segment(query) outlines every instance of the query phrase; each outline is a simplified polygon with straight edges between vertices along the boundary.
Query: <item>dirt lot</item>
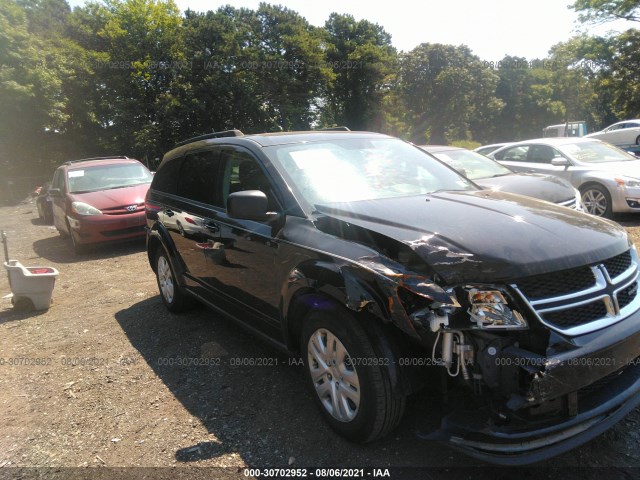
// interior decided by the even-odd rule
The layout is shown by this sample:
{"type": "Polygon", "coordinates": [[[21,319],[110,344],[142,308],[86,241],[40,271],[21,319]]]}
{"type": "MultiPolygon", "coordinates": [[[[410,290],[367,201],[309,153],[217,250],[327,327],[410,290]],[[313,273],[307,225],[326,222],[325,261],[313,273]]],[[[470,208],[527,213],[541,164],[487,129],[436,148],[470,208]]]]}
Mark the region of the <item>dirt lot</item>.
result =
{"type": "MultiPolygon", "coordinates": [[[[433,428],[437,423],[424,412],[439,408],[425,393],[411,397],[405,418],[398,430],[384,440],[366,446],[350,444],[335,435],[323,422],[304,387],[302,367],[247,334],[234,323],[203,307],[181,316],[168,314],[160,301],[154,277],[148,265],[143,241],[101,248],[81,256],[74,255],[69,244],[51,226],[40,224],[34,203],[25,203],[0,209],[0,228],[7,231],[11,256],[26,265],[52,266],[60,270],[51,309],[43,313],[18,313],[7,298],[0,300],[0,478],[18,475],[62,478],[84,472],[126,472],[156,478],[169,470],[171,479],[180,474],[197,476],[206,471],[208,478],[244,477],[243,468],[288,467],[334,468],[345,467],[419,467],[415,470],[391,470],[391,479],[421,473],[433,478],[440,473],[448,478],[477,478],[477,473],[497,472],[479,462],[437,444],[417,441],[415,431],[433,428]],[[244,359],[268,359],[269,366],[242,365],[244,359]],[[116,467],[177,467],[182,469],[142,469],[112,470],[116,467]],[[211,471],[184,467],[223,467],[211,471]],[[49,467],[20,471],[12,467],[49,467]],[[79,469],[74,467],[107,467],[99,469],[79,469]]],[[[581,448],[529,469],[523,478],[558,478],[555,468],[563,468],[563,478],[578,472],[581,478],[632,478],[640,473],[640,413],[637,409],[617,426],[581,448]]],[[[637,243],[640,239],[640,218],[626,217],[617,219],[626,225],[637,243]]],[[[3,271],[0,277],[0,297],[11,291],[3,271]]],[[[494,478],[513,478],[504,470],[494,478]]]]}

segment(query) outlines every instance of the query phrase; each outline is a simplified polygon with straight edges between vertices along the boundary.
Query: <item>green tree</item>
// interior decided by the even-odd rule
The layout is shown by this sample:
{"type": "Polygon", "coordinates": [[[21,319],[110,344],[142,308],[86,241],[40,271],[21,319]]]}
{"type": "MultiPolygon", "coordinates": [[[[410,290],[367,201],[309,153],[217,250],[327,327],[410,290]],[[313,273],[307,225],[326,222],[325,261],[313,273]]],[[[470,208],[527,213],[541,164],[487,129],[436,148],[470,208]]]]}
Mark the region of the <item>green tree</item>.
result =
{"type": "Polygon", "coordinates": [[[192,59],[189,80],[185,88],[184,106],[191,111],[186,121],[192,134],[238,127],[244,131],[270,131],[306,129],[318,123],[319,107],[332,71],[325,66],[321,31],[312,26],[296,13],[286,8],[261,4],[258,10],[236,9],[230,6],[220,8],[216,12],[198,13],[187,11],[185,21],[186,57],[192,59]]]}
{"type": "Polygon", "coordinates": [[[411,138],[418,143],[423,143],[426,139],[433,144],[470,139],[483,141],[490,137],[491,131],[485,125],[490,125],[503,104],[494,94],[499,78],[474,55],[468,47],[423,43],[403,56],[401,62],[401,72],[400,89],[408,116],[407,124],[411,127],[411,138]],[[471,130],[473,125],[476,129],[475,136],[471,130]]]}
{"type": "Polygon", "coordinates": [[[396,70],[397,56],[396,50],[391,44],[391,36],[380,26],[365,20],[356,21],[353,16],[333,13],[325,24],[327,35],[327,49],[326,58],[333,71],[334,79],[329,88],[326,101],[323,109],[324,123],[330,125],[344,125],[356,130],[381,130],[383,122],[384,97],[389,93],[391,77],[396,70]]]}
{"type": "Polygon", "coordinates": [[[266,95],[262,89],[264,66],[260,61],[260,39],[256,34],[258,21],[255,11],[247,9],[236,9],[227,5],[214,12],[198,13],[187,10],[184,22],[185,54],[190,60],[190,69],[182,90],[181,133],[183,137],[200,133],[238,128],[247,131],[272,131],[280,128],[276,119],[271,117],[267,110],[266,95]]]}
{"type": "Polygon", "coordinates": [[[283,130],[307,129],[317,123],[321,98],[326,90],[326,86],[331,77],[331,70],[326,66],[322,42],[322,30],[312,26],[297,13],[286,8],[261,3],[256,13],[257,19],[258,56],[260,73],[262,81],[261,86],[264,90],[263,105],[269,116],[274,119],[283,130]]]}
{"type": "Polygon", "coordinates": [[[550,85],[550,72],[542,68],[542,62],[537,60],[530,61],[522,57],[505,56],[501,61],[500,67],[497,72],[500,78],[496,90],[496,94],[504,103],[504,107],[496,119],[496,130],[492,141],[508,141],[539,137],[543,126],[561,121],[563,113],[561,104],[551,101],[552,89],[550,85]]]}
{"type": "Polygon", "coordinates": [[[10,171],[24,175],[38,173],[42,167],[47,165],[50,158],[50,145],[64,125],[68,117],[65,109],[67,100],[62,92],[63,77],[68,68],[68,57],[64,51],[49,45],[36,35],[30,35],[28,16],[24,9],[13,0],[0,0],[0,102],[2,106],[0,117],[0,157],[10,171]]]}
{"type": "Polygon", "coordinates": [[[29,33],[37,35],[43,38],[59,37],[66,33],[68,17],[71,11],[68,3],[64,0],[17,0],[18,5],[22,7],[28,19],[28,29],[29,33]]]}
{"type": "Polygon", "coordinates": [[[90,4],[86,9],[98,15],[98,21],[92,20],[89,26],[97,28],[96,35],[99,39],[92,45],[97,49],[99,62],[95,64],[96,111],[97,119],[103,129],[99,142],[113,153],[133,155],[141,159],[153,158],[166,148],[159,139],[170,138],[165,129],[171,129],[171,119],[165,119],[166,110],[175,100],[176,84],[182,81],[181,75],[186,63],[183,54],[181,30],[182,19],[179,11],[173,0],[106,0],[104,8],[90,4]]]}
{"type": "Polygon", "coordinates": [[[631,21],[640,21],[640,1],[636,0],[577,0],[570,7],[578,12],[580,21],[585,22],[601,23],[621,19],[631,21]]]}

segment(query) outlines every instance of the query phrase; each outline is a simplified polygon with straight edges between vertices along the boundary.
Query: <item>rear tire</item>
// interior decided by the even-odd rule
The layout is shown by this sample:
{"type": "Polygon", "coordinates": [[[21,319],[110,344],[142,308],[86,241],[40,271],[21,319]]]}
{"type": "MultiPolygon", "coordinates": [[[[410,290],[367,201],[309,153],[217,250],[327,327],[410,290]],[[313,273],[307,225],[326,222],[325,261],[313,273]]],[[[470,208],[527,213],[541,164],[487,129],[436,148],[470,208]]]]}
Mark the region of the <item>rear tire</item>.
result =
{"type": "Polygon", "coordinates": [[[36,202],[37,209],[38,211],[38,216],[41,224],[42,223],[46,223],[46,217],[42,207],[40,203],[36,202]]]}
{"type": "Polygon", "coordinates": [[[167,255],[161,247],[156,250],[155,265],[156,277],[161,299],[168,310],[173,313],[179,313],[184,312],[192,308],[195,303],[194,299],[186,294],[183,289],[178,283],[172,267],[167,255]]]}
{"type": "Polygon", "coordinates": [[[349,440],[360,442],[368,442],[384,437],[398,425],[404,412],[406,398],[398,392],[390,379],[397,378],[391,371],[396,365],[393,359],[376,346],[379,342],[372,341],[362,325],[349,312],[338,310],[330,312],[314,311],[306,318],[301,335],[301,350],[309,385],[316,403],[325,419],[334,430],[349,440]]]}

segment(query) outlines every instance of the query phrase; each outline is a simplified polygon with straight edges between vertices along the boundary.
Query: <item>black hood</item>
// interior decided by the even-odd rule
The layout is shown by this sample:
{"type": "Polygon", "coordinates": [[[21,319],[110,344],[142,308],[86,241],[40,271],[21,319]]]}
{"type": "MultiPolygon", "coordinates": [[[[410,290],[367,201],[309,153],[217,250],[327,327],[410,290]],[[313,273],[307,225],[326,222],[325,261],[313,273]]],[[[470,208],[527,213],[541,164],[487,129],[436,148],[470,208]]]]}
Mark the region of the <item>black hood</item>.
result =
{"type": "Polygon", "coordinates": [[[626,251],[630,247],[626,231],[615,223],[529,198],[496,191],[441,192],[429,195],[340,203],[317,207],[319,212],[337,220],[372,231],[407,245],[449,284],[463,282],[501,282],[538,274],[561,270],[598,262],[626,251]]]}
{"type": "Polygon", "coordinates": [[[536,198],[554,203],[565,202],[575,198],[575,189],[567,181],[555,176],[532,174],[510,174],[501,176],[478,179],[473,181],[484,188],[505,192],[520,194],[536,198]]]}

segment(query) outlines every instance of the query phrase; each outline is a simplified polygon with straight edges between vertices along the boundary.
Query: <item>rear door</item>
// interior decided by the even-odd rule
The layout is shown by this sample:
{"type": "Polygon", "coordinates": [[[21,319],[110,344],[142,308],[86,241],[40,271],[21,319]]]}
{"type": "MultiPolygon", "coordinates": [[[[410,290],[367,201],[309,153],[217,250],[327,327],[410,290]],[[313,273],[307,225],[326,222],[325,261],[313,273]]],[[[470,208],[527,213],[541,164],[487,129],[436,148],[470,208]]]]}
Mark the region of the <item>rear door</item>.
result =
{"type": "Polygon", "coordinates": [[[205,282],[208,273],[207,264],[208,260],[207,250],[219,240],[219,230],[216,224],[211,222],[214,212],[214,208],[221,202],[216,197],[218,191],[217,184],[219,178],[220,160],[220,149],[215,147],[188,153],[182,160],[178,173],[176,197],[172,198],[170,204],[159,215],[186,267],[187,275],[200,282],[205,282]]]}

